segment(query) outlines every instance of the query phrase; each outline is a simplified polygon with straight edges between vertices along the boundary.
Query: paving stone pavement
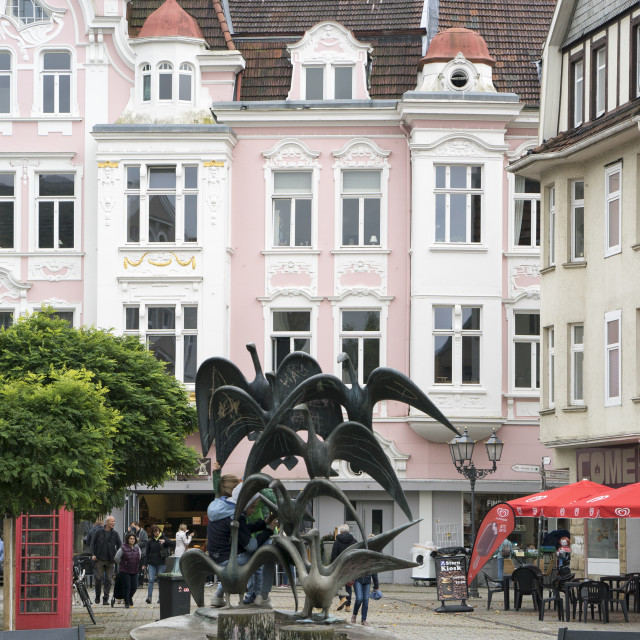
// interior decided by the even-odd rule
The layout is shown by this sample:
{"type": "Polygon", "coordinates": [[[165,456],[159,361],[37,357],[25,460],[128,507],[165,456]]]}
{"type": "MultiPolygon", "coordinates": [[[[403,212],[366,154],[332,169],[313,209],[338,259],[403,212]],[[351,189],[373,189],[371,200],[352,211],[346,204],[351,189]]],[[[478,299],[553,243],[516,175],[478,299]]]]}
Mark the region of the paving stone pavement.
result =
{"type": "MultiPolygon", "coordinates": [[[[367,637],[376,638],[376,630],[384,630],[392,633],[402,640],[508,640],[545,640],[557,637],[557,630],[561,625],[576,629],[603,630],[603,624],[597,620],[586,623],[572,621],[567,624],[558,621],[554,610],[545,612],[545,620],[540,622],[529,598],[525,598],[520,612],[502,610],[503,601],[500,594],[493,596],[491,611],[486,609],[486,593],[480,588],[481,598],[467,601],[475,610],[469,613],[436,613],[435,609],[441,604],[436,599],[435,587],[381,584],[384,598],[378,601],[370,600],[368,618],[371,626],[367,637]]],[[[156,591],[151,605],[146,604],[146,587],[135,594],[133,609],[124,609],[123,605],[107,606],[93,604],[97,625],[93,625],[86,611],[79,602],[73,605],[73,625],[86,625],[87,638],[95,640],[128,640],[131,629],[159,620],[159,608],[156,591]]],[[[630,623],[625,623],[621,612],[614,611],[606,630],[635,631],[640,639],[640,614],[630,613],[630,623]]],[[[293,610],[293,597],[289,589],[275,588],[271,595],[274,608],[293,610]]],[[[333,615],[347,619],[351,614],[333,611],[333,615]]],[[[207,602],[213,594],[214,588],[206,588],[207,602]]],[[[0,622],[3,603],[0,589],[0,622]]],[[[305,595],[299,590],[300,602],[305,595]]],[[[196,608],[192,601],[191,612],[196,608]]]]}

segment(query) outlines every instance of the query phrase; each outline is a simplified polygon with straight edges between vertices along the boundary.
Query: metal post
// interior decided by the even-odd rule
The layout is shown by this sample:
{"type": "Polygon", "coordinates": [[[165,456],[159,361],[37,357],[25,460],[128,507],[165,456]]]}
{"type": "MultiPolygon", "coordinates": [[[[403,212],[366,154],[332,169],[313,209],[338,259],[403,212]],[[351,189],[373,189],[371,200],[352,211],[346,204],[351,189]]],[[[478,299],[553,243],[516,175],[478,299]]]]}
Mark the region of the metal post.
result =
{"type": "MultiPolygon", "coordinates": [[[[469,478],[471,487],[471,548],[474,547],[476,534],[475,525],[475,486],[477,475],[475,467],[472,462],[465,475],[469,478]]],[[[477,586],[477,577],[476,575],[469,588],[469,597],[478,598],[480,597],[477,586]]]]}

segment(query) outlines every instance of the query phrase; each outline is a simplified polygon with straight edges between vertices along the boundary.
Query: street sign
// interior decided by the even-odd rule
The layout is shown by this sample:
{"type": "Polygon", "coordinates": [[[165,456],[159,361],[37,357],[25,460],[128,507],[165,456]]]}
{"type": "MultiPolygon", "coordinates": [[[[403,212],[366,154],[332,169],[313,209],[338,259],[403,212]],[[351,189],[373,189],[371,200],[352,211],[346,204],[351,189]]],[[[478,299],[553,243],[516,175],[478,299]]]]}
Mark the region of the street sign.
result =
{"type": "Polygon", "coordinates": [[[568,470],[546,470],[545,475],[547,480],[569,480],[569,474],[568,470]]]}
{"type": "Polygon", "coordinates": [[[539,465],[521,464],[516,464],[511,467],[513,471],[520,472],[535,473],[539,473],[540,469],[539,465]]]}

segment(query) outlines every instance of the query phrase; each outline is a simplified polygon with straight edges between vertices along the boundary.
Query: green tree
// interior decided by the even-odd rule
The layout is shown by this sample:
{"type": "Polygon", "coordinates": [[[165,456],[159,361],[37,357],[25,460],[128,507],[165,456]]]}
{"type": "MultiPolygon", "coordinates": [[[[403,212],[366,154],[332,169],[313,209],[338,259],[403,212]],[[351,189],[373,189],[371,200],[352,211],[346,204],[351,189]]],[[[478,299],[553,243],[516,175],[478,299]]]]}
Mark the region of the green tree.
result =
{"type": "Polygon", "coordinates": [[[108,489],[109,478],[112,474],[113,441],[120,419],[119,413],[105,404],[105,390],[92,382],[90,372],[73,370],[59,372],[51,371],[44,383],[44,375],[28,374],[21,380],[0,383],[0,450],[2,454],[0,465],[0,512],[15,516],[42,506],[45,501],[54,508],[65,504],[75,510],[91,512],[95,495],[104,494],[108,489]]]}
{"type": "MultiPolygon", "coordinates": [[[[108,331],[91,328],[74,329],[67,322],[56,317],[52,309],[43,310],[21,319],[9,329],[0,332],[0,374],[4,382],[28,380],[28,374],[37,374],[40,385],[48,385],[58,378],[56,372],[67,370],[87,370],[93,374],[92,382],[104,391],[104,405],[118,415],[116,427],[105,450],[109,455],[105,488],[95,491],[88,515],[105,512],[121,503],[128,487],[141,484],[155,486],[163,483],[170,474],[192,472],[196,465],[197,455],[195,450],[185,445],[185,437],[197,428],[196,410],[190,404],[184,388],[144,346],[135,336],[116,336],[108,331]]],[[[82,442],[74,441],[72,452],[78,459],[91,455],[82,442]]],[[[0,479],[5,475],[5,455],[0,457],[0,479]]],[[[45,470],[49,460],[45,458],[40,462],[45,470]]],[[[23,461],[24,469],[28,468],[28,461],[23,461]]]]}

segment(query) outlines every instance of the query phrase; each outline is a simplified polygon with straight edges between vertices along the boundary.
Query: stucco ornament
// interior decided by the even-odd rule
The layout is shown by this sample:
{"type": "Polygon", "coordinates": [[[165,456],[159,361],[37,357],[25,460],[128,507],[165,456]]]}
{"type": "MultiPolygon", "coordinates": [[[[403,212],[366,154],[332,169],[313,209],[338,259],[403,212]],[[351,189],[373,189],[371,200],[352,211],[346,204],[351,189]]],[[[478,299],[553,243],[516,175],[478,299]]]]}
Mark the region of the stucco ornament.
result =
{"type": "Polygon", "coordinates": [[[43,280],[51,282],[57,282],[65,280],[81,280],[81,258],[71,256],[57,257],[43,257],[41,258],[30,258],[29,263],[28,274],[30,280],[43,280]]]}
{"type": "Polygon", "coordinates": [[[224,199],[224,188],[227,177],[227,170],[224,163],[213,161],[208,163],[204,163],[206,186],[207,184],[205,200],[209,213],[209,220],[212,225],[216,225],[218,217],[222,207],[224,199]]]}
{"type": "Polygon", "coordinates": [[[10,14],[6,2],[0,3],[4,10],[0,16],[0,40],[4,38],[14,40],[18,46],[24,60],[28,60],[28,49],[42,45],[53,40],[59,33],[64,25],[63,17],[67,10],[54,7],[41,0],[36,3],[43,11],[43,19],[34,23],[25,24],[17,17],[10,14]]]}
{"type": "Polygon", "coordinates": [[[10,270],[0,266],[0,300],[12,300],[10,301],[18,300],[22,298],[26,298],[26,292],[31,288],[32,284],[23,283],[18,280],[10,270]]]}
{"type": "Polygon", "coordinates": [[[285,139],[276,144],[269,151],[262,153],[265,158],[265,169],[273,170],[291,168],[305,168],[312,169],[319,166],[318,160],[319,152],[312,150],[301,141],[293,139],[285,139]]]}
{"type": "Polygon", "coordinates": [[[373,141],[366,139],[354,139],[348,143],[341,149],[333,153],[335,160],[333,165],[335,169],[340,169],[357,167],[376,168],[380,169],[389,167],[388,158],[390,151],[383,150],[373,141]]]}
{"type": "Polygon", "coordinates": [[[116,184],[119,182],[118,163],[108,162],[104,162],[98,164],[99,170],[98,178],[99,182],[99,202],[102,209],[105,212],[104,221],[105,226],[110,226],[111,222],[111,212],[118,199],[116,195],[119,191],[116,184]]]}

